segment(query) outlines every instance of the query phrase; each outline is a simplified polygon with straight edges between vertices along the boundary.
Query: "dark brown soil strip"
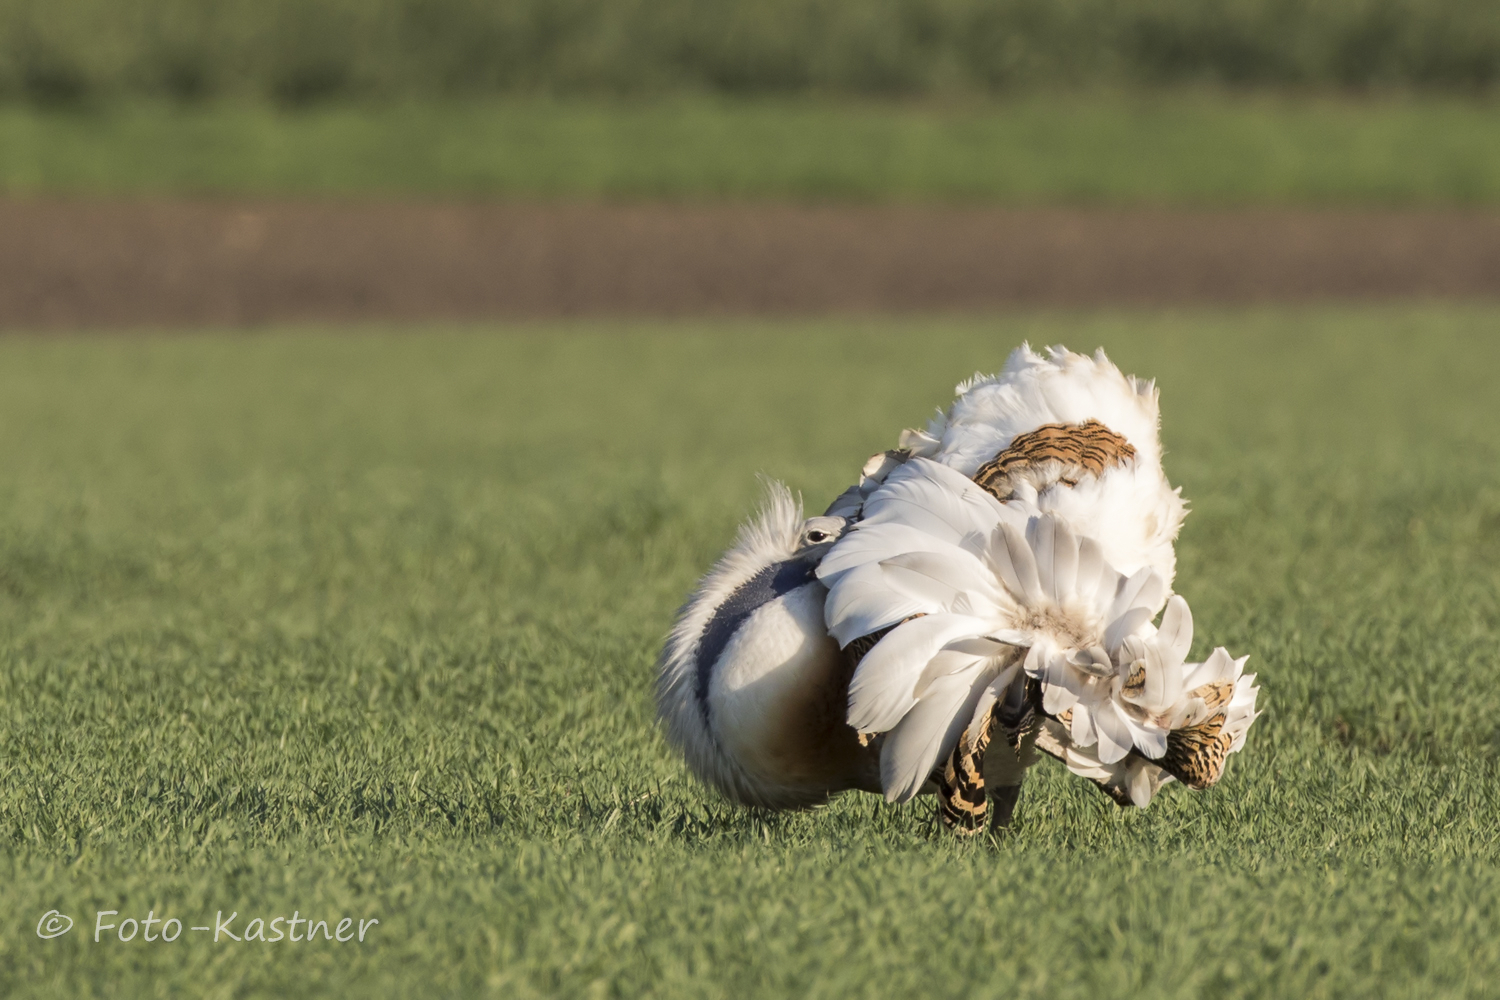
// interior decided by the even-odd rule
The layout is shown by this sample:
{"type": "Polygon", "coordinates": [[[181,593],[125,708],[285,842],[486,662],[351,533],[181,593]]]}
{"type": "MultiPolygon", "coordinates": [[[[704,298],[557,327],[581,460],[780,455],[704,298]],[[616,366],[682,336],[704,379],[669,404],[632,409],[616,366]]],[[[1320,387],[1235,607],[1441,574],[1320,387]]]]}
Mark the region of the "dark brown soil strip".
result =
{"type": "Polygon", "coordinates": [[[594,315],[667,316],[993,310],[1013,306],[1075,306],[1500,297],[1500,213],[1258,210],[1234,211],[1098,210],[899,207],[302,204],[205,202],[0,202],[0,327],[16,329],[259,324],[288,321],[424,320],[594,315]]]}

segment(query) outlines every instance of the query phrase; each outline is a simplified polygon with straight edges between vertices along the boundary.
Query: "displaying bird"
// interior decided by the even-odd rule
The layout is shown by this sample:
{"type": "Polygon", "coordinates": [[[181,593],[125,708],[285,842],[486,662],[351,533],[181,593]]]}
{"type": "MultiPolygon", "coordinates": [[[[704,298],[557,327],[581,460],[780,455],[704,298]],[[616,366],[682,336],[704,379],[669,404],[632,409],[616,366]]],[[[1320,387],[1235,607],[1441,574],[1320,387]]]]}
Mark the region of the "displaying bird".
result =
{"type": "Polygon", "coordinates": [[[785,488],[773,486],[768,506],[705,577],[680,613],[659,663],[658,706],[669,736],[696,773],[737,802],[774,808],[810,807],[850,788],[883,793],[894,802],[936,790],[943,822],[959,831],[1009,821],[1025,773],[1040,750],[1058,758],[1120,803],[1143,806],[1173,777],[1199,789],[1215,783],[1255,716],[1254,676],[1220,649],[1201,664],[1185,664],[1193,627],[1186,601],[1169,593],[1175,570],[1173,543],[1186,509],[1162,473],[1156,386],[1121,374],[1101,352],[1090,358],[1053,347],[1045,357],[1022,346],[998,375],[961,384],[954,404],[922,430],[902,433],[899,449],[876,455],[823,517],[806,519],[785,488]]]}

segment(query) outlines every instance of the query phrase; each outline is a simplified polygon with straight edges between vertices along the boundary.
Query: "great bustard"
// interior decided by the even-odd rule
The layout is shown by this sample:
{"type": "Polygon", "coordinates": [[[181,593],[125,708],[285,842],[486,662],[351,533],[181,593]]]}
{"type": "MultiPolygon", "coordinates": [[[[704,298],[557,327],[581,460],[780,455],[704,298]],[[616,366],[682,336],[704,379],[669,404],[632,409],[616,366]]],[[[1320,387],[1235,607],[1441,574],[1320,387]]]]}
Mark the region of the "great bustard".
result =
{"type": "Polygon", "coordinates": [[[1199,664],[1184,663],[1193,635],[1187,602],[1172,594],[1175,538],[1186,509],[1162,473],[1156,386],[1121,374],[1100,352],[1091,358],[1054,348],[1043,357],[1023,345],[999,374],[961,384],[956,402],[922,431],[904,432],[898,449],[876,456],[822,518],[804,519],[784,487],[702,582],[682,612],[662,657],[658,702],[670,735],[695,771],[739,802],[776,808],[813,805],[849,788],[883,792],[893,802],[936,790],[944,823],[964,831],[1009,821],[1025,771],[1041,749],[1125,805],[1144,806],[1173,777],[1197,789],[1214,784],[1256,715],[1254,677],[1221,649],[1199,664]]]}

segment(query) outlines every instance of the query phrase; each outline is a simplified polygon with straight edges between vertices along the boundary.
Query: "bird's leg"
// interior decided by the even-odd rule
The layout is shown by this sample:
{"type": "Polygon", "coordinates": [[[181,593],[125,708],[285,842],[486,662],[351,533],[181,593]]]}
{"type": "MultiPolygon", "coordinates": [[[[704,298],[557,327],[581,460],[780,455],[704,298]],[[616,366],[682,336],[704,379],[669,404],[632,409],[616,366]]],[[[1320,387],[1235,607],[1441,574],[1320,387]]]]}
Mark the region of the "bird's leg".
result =
{"type": "Polygon", "coordinates": [[[1010,782],[989,786],[983,776],[986,751],[1005,753],[1008,748],[1018,765],[1024,759],[1033,755],[1028,729],[1011,730],[994,710],[1004,708],[998,704],[986,712],[971,730],[967,730],[946,763],[938,781],[939,814],[945,827],[960,835],[980,833],[987,824],[992,833],[1009,827],[1020,798],[1025,772],[1025,766],[1004,767],[1002,773],[1010,782]],[[994,748],[991,742],[997,735],[1005,739],[1008,747],[994,748]],[[971,741],[969,732],[978,732],[971,741]]]}
{"type": "Polygon", "coordinates": [[[1039,722],[1034,713],[1028,711],[1018,712],[1014,700],[1009,698],[995,705],[995,717],[992,726],[992,739],[996,736],[1004,738],[1005,746],[997,750],[991,745],[991,753],[1004,753],[1009,750],[1003,765],[992,761],[991,773],[998,779],[989,790],[991,809],[991,832],[997,832],[1010,826],[1021,797],[1024,778],[1029,768],[1036,760],[1036,738],[1039,722]]]}
{"type": "Polygon", "coordinates": [[[991,806],[991,832],[997,832],[1010,826],[1022,792],[1022,784],[997,786],[990,792],[991,806]]]}
{"type": "Polygon", "coordinates": [[[963,734],[937,777],[940,818],[949,830],[966,835],[982,831],[988,819],[992,832],[1008,827],[1012,821],[1026,771],[1036,758],[1036,742],[1042,719],[1032,704],[1041,698],[1036,680],[1021,675],[995,700],[990,703],[963,734]],[[986,753],[994,755],[990,761],[991,783],[986,781],[986,753]],[[998,738],[1004,745],[994,745],[998,738]]]}
{"type": "Polygon", "coordinates": [[[938,779],[938,806],[940,819],[946,828],[960,835],[972,835],[983,831],[989,808],[988,798],[983,775],[983,756],[991,738],[995,723],[992,706],[975,725],[966,729],[943,767],[938,779]]]}

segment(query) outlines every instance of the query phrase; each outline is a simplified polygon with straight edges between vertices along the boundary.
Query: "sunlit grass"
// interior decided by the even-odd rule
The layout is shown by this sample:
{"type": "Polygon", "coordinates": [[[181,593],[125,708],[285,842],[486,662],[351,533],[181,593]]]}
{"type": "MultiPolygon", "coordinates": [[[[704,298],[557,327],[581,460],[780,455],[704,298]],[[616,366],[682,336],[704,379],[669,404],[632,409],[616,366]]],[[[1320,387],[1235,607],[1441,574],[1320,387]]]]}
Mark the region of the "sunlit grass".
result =
{"type": "Polygon", "coordinates": [[[1496,654],[1500,482],[1493,393],[1500,367],[1492,308],[1162,314],[1060,314],[981,321],[610,326],[0,341],[0,994],[11,996],[501,995],[1161,997],[1486,996],[1500,975],[1500,692],[1496,654]],[[1160,379],[1169,474],[1191,500],[1176,586],[1194,603],[1198,653],[1220,643],[1253,658],[1267,711],[1219,788],[1201,795],[1170,787],[1147,812],[1123,812],[1051,764],[1032,775],[1014,831],[997,842],[956,843],[933,828],[930,800],[899,809],[861,795],[812,813],[779,817],[730,809],[687,778],[652,727],[653,657],[676,604],[756,500],[756,471],[786,479],[818,507],[975,368],[992,369],[1024,338],[1108,349],[1124,368],[1160,379]],[[91,940],[97,910],[210,924],[216,915],[379,918],[366,943],[237,944],[189,930],[174,944],[91,940]],[[67,936],[40,941],[35,922],[54,907],[78,922],[67,936]]]}

